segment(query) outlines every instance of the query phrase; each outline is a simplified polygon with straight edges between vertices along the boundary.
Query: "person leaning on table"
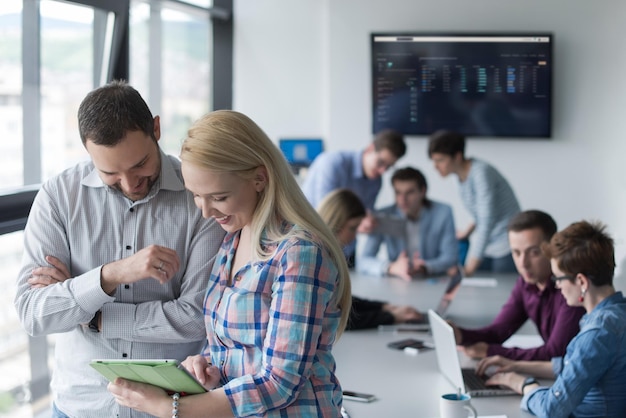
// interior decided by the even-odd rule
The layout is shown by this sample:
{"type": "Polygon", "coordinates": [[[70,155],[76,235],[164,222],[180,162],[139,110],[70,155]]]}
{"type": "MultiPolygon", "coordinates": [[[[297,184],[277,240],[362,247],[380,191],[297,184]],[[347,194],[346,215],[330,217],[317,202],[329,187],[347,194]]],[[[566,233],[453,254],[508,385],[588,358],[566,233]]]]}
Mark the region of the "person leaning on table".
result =
{"type": "MultiPolygon", "coordinates": [[[[335,234],[342,247],[355,240],[358,226],[366,213],[366,209],[356,194],[348,189],[337,189],[326,196],[322,201],[317,209],[322,218],[335,234]]],[[[375,328],[380,325],[388,325],[396,323],[404,323],[421,319],[423,315],[413,307],[406,305],[395,305],[381,301],[360,298],[352,295],[352,307],[347,327],[348,330],[375,328]]]]}
{"type": "Polygon", "coordinates": [[[557,225],[551,216],[539,210],[529,210],[518,213],[510,222],[508,228],[509,243],[519,276],[509,298],[491,325],[477,329],[465,329],[453,325],[457,344],[461,345],[466,355],[473,358],[482,358],[495,355],[500,355],[513,360],[545,360],[564,355],[566,348],[570,341],[579,331],[579,321],[584,312],[584,308],[569,306],[552,280],[550,261],[541,250],[541,244],[549,242],[557,229],[557,225]],[[529,318],[534,323],[544,343],[540,346],[529,348],[505,347],[501,344],[520,329],[529,318]]]}
{"type": "Polygon", "coordinates": [[[458,132],[438,130],[429,137],[428,154],[438,172],[444,177],[453,174],[458,177],[460,196],[464,205],[475,221],[456,235],[461,242],[472,237],[464,267],[464,273],[470,277],[477,271],[488,271],[496,273],[515,272],[515,267],[507,239],[507,225],[511,218],[520,211],[520,206],[512,188],[503,175],[490,164],[477,158],[465,158],[465,137],[458,132]]]}
{"type": "Polygon", "coordinates": [[[580,221],[572,224],[562,231],[554,235],[549,244],[542,246],[551,262],[555,280],[569,306],[582,306],[587,311],[580,323],[580,332],[572,339],[563,358],[557,357],[549,361],[512,361],[499,356],[484,358],[477,366],[478,373],[484,373],[490,366],[497,366],[496,373],[489,378],[487,384],[502,384],[510,387],[523,395],[520,407],[535,415],[548,418],[584,417],[622,418],[626,416],[626,300],[621,292],[616,292],[613,286],[613,277],[615,266],[613,241],[605,231],[605,225],[580,221]],[[540,386],[532,376],[556,380],[551,387],[540,386]]]}
{"type": "Polygon", "coordinates": [[[342,403],[342,390],[335,373],[336,364],[332,352],[333,345],[345,327],[350,309],[350,283],[347,265],[340,246],[333,234],[305,198],[280,151],[253,121],[241,113],[223,110],[207,114],[191,127],[181,150],[182,171],[186,187],[192,192],[203,217],[215,219],[227,233],[212,271],[204,305],[207,343],[202,354],[188,358],[182,363],[210,392],[171,399],[165,391],[157,387],[121,379],[108,385],[118,402],[159,417],[214,417],[237,416],[292,417],[339,417],[342,403]]]}

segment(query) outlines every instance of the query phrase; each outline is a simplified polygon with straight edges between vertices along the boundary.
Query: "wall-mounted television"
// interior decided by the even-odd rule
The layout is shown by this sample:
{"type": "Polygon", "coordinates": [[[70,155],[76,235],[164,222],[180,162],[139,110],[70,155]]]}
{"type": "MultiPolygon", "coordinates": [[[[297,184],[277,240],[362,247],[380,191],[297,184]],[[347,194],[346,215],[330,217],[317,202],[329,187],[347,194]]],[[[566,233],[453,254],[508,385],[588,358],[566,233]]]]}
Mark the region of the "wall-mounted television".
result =
{"type": "Polygon", "coordinates": [[[373,133],[389,127],[407,135],[429,135],[439,129],[455,130],[468,136],[546,138],[551,136],[552,103],[553,35],[548,33],[500,34],[468,33],[458,34],[414,33],[371,33],[373,133]]]}

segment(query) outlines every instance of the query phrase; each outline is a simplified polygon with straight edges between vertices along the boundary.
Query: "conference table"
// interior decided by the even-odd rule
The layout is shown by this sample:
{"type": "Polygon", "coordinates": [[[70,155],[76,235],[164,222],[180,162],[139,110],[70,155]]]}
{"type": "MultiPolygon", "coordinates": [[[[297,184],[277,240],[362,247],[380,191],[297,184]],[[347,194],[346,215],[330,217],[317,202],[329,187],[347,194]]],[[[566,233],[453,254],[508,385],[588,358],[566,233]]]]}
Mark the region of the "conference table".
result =
{"type": "MultiPolygon", "coordinates": [[[[344,407],[351,418],[405,417],[426,418],[439,417],[439,399],[442,394],[457,392],[439,371],[435,351],[431,349],[415,354],[387,347],[388,343],[406,338],[412,338],[433,342],[429,332],[402,331],[393,326],[383,329],[346,331],[335,345],[333,351],[337,364],[337,375],[344,390],[373,394],[377,399],[368,403],[344,400],[344,407]]],[[[517,276],[509,275],[494,275],[464,279],[445,317],[462,327],[476,327],[489,324],[507,299],[517,276]]],[[[408,281],[392,277],[370,277],[352,273],[352,294],[360,297],[385,301],[400,305],[412,305],[422,312],[436,308],[449,280],[447,277],[416,279],[408,281]]],[[[519,408],[521,395],[475,398],[471,401],[480,417],[532,417],[519,408]]],[[[528,321],[517,334],[523,335],[537,335],[533,324],[528,321]]],[[[476,362],[459,353],[461,362],[464,367],[472,365],[476,362]]]]}

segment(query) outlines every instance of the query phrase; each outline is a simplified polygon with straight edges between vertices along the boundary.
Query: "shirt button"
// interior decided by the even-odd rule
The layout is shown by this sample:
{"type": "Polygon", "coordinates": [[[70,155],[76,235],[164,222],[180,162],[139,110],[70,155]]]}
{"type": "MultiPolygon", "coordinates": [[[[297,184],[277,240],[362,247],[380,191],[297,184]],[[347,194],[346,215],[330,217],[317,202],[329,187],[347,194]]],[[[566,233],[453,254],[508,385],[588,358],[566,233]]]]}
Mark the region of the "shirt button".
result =
{"type": "Polygon", "coordinates": [[[221,366],[223,366],[225,362],[224,360],[221,360],[220,363],[221,366]]]}
{"type": "Polygon", "coordinates": [[[129,245],[127,245],[126,248],[126,250],[130,250],[132,247],[129,245]]]}
{"type": "Polygon", "coordinates": [[[558,397],[561,395],[561,392],[559,391],[555,391],[554,394],[557,398],[558,397]]]}
{"type": "Polygon", "coordinates": [[[129,210],[130,212],[134,212],[134,208],[130,208],[129,210]]]}
{"type": "Polygon", "coordinates": [[[127,284],[123,287],[126,289],[129,289],[130,287],[131,286],[127,284]]]}

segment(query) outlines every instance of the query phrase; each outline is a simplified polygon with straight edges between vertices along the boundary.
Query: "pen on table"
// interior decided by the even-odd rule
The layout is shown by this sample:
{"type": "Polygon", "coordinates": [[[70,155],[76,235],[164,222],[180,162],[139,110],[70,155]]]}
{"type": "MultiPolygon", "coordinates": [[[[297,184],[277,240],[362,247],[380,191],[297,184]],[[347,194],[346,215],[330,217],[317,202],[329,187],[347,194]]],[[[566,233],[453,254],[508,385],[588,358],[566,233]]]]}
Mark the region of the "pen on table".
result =
{"type": "Polygon", "coordinates": [[[350,416],[345,408],[345,407],[342,406],[341,408],[341,412],[342,418],[350,418],[350,416]]]}

